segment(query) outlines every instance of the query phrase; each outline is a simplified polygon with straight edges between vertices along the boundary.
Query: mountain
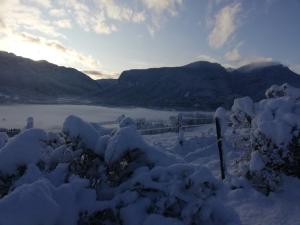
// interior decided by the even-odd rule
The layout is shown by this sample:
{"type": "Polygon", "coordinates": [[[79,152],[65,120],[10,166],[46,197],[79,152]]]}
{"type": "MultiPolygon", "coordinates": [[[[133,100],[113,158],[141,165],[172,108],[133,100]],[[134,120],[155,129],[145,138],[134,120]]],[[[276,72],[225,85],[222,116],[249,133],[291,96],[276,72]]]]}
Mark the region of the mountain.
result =
{"type": "Polygon", "coordinates": [[[265,90],[271,86],[271,85],[276,84],[280,85],[284,83],[288,83],[296,87],[300,88],[300,76],[292,71],[287,67],[281,64],[277,63],[269,63],[265,64],[261,63],[253,64],[246,65],[235,70],[231,74],[231,89],[240,96],[249,96],[256,100],[258,100],[264,97],[265,90]]]}
{"type": "Polygon", "coordinates": [[[90,95],[94,95],[100,88],[99,84],[83,73],[71,68],[62,67],[45,61],[35,61],[25,58],[17,56],[11,53],[4,52],[0,52],[0,102],[6,101],[29,102],[58,101],[56,99],[65,100],[74,100],[79,101],[88,99],[90,95]]]}
{"type": "Polygon", "coordinates": [[[17,56],[6,52],[0,52],[0,102],[45,103],[88,103],[121,106],[131,106],[193,109],[202,110],[213,110],[219,106],[230,107],[236,97],[249,96],[256,100],[263,98],[265,90],[273,84],[289,83],[294,86],[300,88],[300,76],[293,72],[287,67],[278,63],[258,63],[246,65],[236,69],[227,69],[219,64],[202,61],[194,62],[183,66],[128,70],[121,73],[119,79],[104,79],[95,81],[83,73],[71,68],[58,66],[45,61],[35,61],[17,56]]]}
{"type": "Polygon", "coordinates": [[[107,88],[112,86],[118,84],[118,80],[116,79],[99,79],[95,81],[99,84],[100,88],[107,88]]]}
{"type": "Polygon", "coordinates": [[[249,96],[256,100],[261,99],[264,95],[265,90],[273,84],[289,83],[300,88],[300,76],[290,70],[289,68],[277,63],[257,64],[251,64],[235,69],[226,69],[219,64],[200,61],[179,67],[170,67],[143,69],[138,69],[125,71],[120,75],[119,79],[109,83],[109,85],[103,85],[101,91],[96,97],[99,104],[123,105],[132,106],[155,107],[178,108],[185,108],[207,110],[212,110],[219,106],[231,107],[234,98],[245,96],[249,96]]]}

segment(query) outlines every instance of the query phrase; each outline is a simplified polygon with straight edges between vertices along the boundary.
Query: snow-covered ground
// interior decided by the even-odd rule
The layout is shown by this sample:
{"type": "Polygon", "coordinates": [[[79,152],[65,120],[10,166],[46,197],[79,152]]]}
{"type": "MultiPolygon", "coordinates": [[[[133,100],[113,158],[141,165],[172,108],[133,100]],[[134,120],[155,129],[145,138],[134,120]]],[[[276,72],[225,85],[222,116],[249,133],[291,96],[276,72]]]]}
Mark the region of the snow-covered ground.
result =
{"type": "MultiPolygon", "coordinates": [[[[5,133],[0,133],[0,225],[89,225],[93,224],[158,225],[300,225],[300,184],[299,175],[300,123],[300,90],[296,92],[293,88],[285,85],[273,87],[266,92],[266,99],[256,103],[247,97],[235,100],[230,113],[219,107],[215,115],[219,118],[222,129],[224,157],[226,169],[226,180],[220,180],[220,166],[215,125],[210,124],[187,130],[180,134],[169,133],[141,136],[134,121],[127,117],[122,118],[117,129],[109,129],[89,122],[113,120],[122,114],[135,118],[144,117],[148,119],[166,119],[174,113],[142,109],[114,109],[103,107],[84,109],[79,106],[57,106],[44,106],[34,106],[41,110],[34,114],[28,114],[28,107],[19,105],[24,117],[19,119],[21,127],[29,115],[35,117],[36,125],[46,130],[31,128],[31,123],[16,137],[8,138],[5,133]],[[63,120],[69,114],[79,114],[75,112],[84,113],[84,117],[70,116],[63,120]],[[50,109],[51,120],[45,113],[50,109]],[[48,132],[55,127],[57,132],[48,132]],[[37,122],[47,120],[49,124],[37,122]],[[75,111],[70,113],[70,107],[75,111]]],[[[18,110],[11,108],[11,114],[6,110],[7,124],[18,117],[18,110]]]]}
{"type": "MultiPolygon", "coordinates": [[[[283,185],[280,190],[267,196],[253,189],[247,181],[242,179],[240,180],[231,176],[224,182],[227,186],[222,200],[225,205],[233,209],[239,216],[240,221],[242,225],[300,225],[300,179],[289,177],[284,177],[283,185]],[[230,186],[240,186],[241,187],[230,191],[230,186]]],[[[214,125],[207,125],[185,133],[186,141],[182,147],[177,144],[177,133],[169,133],[144,136],[145,140],[152,145],[166,149],[172,152],[176,152],[185,158],[186,162],[199,165],[208,168],[213,175],[219,178],[220,176],[218,148],[217,147],[216,138],[213,131],[214,125]]],[[[229,174],[236,167],[234,163],[237,156],[236,150],[227,144],[224,149],[226,157],[225,157],[229,174]]]]}
{"type": "MultiPolygon", "coordinates": [[[[154,197],[137,197],[130,189],[130,183],[139,181],[150,188],[185,199],[190,199],[191,203],[181,210],[192,216],[195,205],[194,200],[201,196],[197,191],[201,190],[201,185],[191,192],[191,196],[181,190],[179,194],[175,190],[185,178],[177,178],[172,182],[168,176],[185,173],[192,179],[197,178],[201,182],[212,182],[216,189],[215,197],[209,197],[210,201],[201,203],[207,211],[203,211],[200,215],[205,219],[203,223],[200,218],[196,221],[202,224],[262,225],[266,224],[279,225],[300,225],[300,191],[300,183],[298,179],[286,177],[281,191],[266,196],[252,188],[246,180],[231,175],[222,183],[219,178],[219,160],[214,129],[214,125],[207,125],[185,132],[183,145],[178,144],[178,135],[174,133],[169,133],[139,137],[132,128],[128,127],[121,128],[119,132],[110,137],[106,135],[107,131],[100,128],[94,128],[87,123],[75,117],[69,117],[64,124],[64,132],[69,133],[70,137],[80,137],[85,145],[93,149],[98,154],[104,156],[105,163],[109,164],[119,160],[123,153],[129,149],[143,149],[148,159],[157,166],[148,172],[147,168],[141,167],[134,177],[123,183],[123,187],[107,187],[107,183],[99,186],[94,194],[94,188],[89,187],[88,177],[84,179],[78,174],[67,175],[70,171],[69,162],[76,159],[78,154],[82,154],[82,150],[69,150],[69,145],[58,139],[53,142],[56,137],[41,130],[36,129],[28,130],[8,142],[0,151],[0,169],[2,175],[14,173],[13,181],[9,194],[0,199],[0,224],[7,225],[22,224],[26,225],[47,224],[79,224],[79,212],[85,209],[89,212],[82,220],[92,217],[90,213],[105,208],[114,208],[116,203],[127,201],[126,207],[122,208],[119,215],[124,224],[188,224],[189,218],[184,218],[182,223],[176,216],[164,217],[159,210],[154,214],[147,214],[147,209],[154,197]],[[165,190],[166,186],[162,189],[147,178],[149,172],[155,176],[161,176],[162,181],[167,182],[171,189],[165,190]],[[18,165],[27,165],[27,170],[19,179],[15,172],[18,165]],[[50,165],[48,169],[36,166],[41,160],[50,165]],[[97,139],[99,135],[104,135],[103,138],[97,139]],[[200,173],[196,176],[194,169],[200,173]],[[96,201],[96,195],[101,198],[96,201]],[[210,172],[217,178],[211,177],[210,172]],[[43,143],[50,143],[48,147],[43,143]],[[168,168],[166,172],[163,168],[168,168]],[[115,196],[112,200],[111,195],[115,196]],[[67,178],[69,182],[65,183],[67,178]]],[[[226,143],[225,148],[225,156],[229,174],[235,158],[235,150],[226,143]]],[[[146,190],[142,196],[148,193],[146,190]]]]}
{"type": "Polygon", "coordinates": [[[101,106],[79,105],[0,105],[0,127],[7,128],[22,128],[25,126],[25,122],[28,117],[33,117],[34,121],[35,127],[50,130],[58,130],[61,128],[62,124],[66,117],[72,114],[80,117],[90,122],[98,122],[113,121],[123,114],[132,118],[144,118],[152,120],[163,120],[167,119],[171,116],[179,113],[175,111],[170,111],[156,110],[141,108],[128,108],[106,107],[101,106]]]}

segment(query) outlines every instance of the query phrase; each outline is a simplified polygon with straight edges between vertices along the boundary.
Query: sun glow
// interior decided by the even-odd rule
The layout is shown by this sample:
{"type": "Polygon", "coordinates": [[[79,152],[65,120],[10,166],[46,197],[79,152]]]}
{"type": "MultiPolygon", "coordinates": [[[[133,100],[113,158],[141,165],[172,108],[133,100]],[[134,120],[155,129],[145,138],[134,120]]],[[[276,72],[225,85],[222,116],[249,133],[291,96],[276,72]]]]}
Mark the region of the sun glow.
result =
{"type": "Polygon", "coordinates": [[[1,40],[0,47],[0,48],[8,52],[12,52],[17,55],[21,56],[35,60],[46,60],[52,63],[56,64],[61,65],[65,63],[62,53],[54,48],[38,43],[28,42],[23,40],[19,37],[13,36],[14,37],[11,36],[1,40]]]}

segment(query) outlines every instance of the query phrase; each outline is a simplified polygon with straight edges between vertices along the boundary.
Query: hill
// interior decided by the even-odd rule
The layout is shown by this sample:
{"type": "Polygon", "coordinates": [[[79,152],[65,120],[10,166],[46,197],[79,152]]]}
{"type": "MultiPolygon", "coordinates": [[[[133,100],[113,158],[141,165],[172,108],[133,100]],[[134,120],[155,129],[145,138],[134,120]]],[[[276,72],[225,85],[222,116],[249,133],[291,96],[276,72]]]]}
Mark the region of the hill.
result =
{"type": "Polygon", "coordinates": [[[0,101],[6,101],[31,102],[52,101],[56,101],[58,100],[63,101],[63,99],[70,101],[72,99],[82,100],[87,99],[92,95],[99,91],[99,84],[83,73],[75,69],[58,66],[45,61],[34,61],[26,58],[20,57],[10,53],[4,52],[0,52],[0,101]]]}

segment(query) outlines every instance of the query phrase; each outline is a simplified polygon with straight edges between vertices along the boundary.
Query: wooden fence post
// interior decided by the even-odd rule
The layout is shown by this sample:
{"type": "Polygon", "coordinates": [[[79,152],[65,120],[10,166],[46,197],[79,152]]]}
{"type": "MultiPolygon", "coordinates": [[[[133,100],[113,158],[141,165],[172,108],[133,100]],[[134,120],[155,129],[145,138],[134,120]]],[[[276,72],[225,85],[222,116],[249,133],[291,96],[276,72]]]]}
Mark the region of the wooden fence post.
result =
{"type": "Polygon", "coordinates": [[[183,141],[184,137],[182,136],[184,135],[183,132],[182,124],[183,126],[182,122],[183,118],[181,113],[179,113],[178,116],[178,141],[180,145],[183,145],[183,141]]]}
{"type": "Polygon", "coordinates": [[[223,150],[222,139],[221,128],[219,118],[216,117],[215,120],[216,125],[217,139],[218,148],[219,152],[220,164],[221,178],[222,180],[225,179],[225,170],[224,165],[223,150]]]}

